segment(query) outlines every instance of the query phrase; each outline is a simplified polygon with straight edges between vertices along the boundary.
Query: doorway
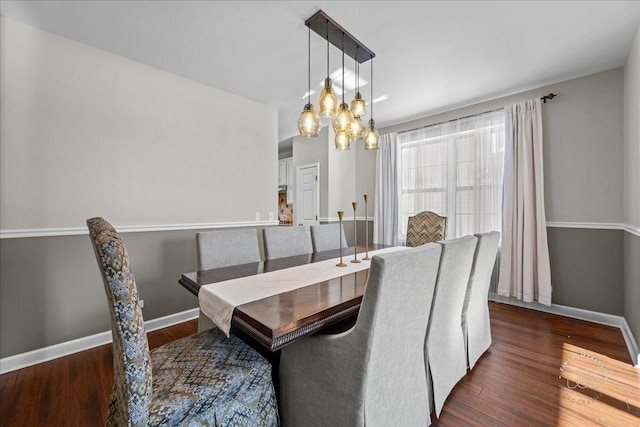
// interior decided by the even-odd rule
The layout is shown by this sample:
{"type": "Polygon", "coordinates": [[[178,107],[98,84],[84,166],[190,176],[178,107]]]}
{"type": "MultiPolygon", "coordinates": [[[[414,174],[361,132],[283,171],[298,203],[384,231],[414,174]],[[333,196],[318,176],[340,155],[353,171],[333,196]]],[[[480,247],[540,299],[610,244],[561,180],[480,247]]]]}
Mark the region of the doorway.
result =
{"type": "Polygon", "coordinates": [[[319,224],[319,162],[313,164],[301,165],[296,168],[296,184],[297,189],[296,208],[294,211],[296,218],[296,224],[306,226],[319,224]]]}

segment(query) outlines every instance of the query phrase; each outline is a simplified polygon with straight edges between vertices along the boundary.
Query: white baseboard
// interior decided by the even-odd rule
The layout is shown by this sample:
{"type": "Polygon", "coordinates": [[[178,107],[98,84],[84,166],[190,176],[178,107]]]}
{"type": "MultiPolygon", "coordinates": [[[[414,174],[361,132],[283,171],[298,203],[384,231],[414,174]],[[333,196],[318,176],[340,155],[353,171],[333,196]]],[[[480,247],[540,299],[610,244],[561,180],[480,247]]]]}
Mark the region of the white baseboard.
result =
{"type": "Polygon", "coordinates": [[[640,369],[640,352],[636,341],[624,317],[615,315],[561,305],[553,304],[549,306],[534,302],[530,303],[508,297],[502,296],[490,291],[489,296],[490,301],[498,302],[563,316],[592,322],[609,326],[620,328],[632,361],[635,367],[640,369]]]}
{"type": "Polygon", "coordinates": [[[627,322],[626,319],[622,318],[622,322],[621,331],[626,343],[635,366],[635,367],[640,369],[640,350],[627,322]]]}
{"type": "MultiPolygon", "coordinates": [[[[494,293],[489,293],[489,300],[536,310],[620,328],[629,352],[636,368],[640,368],[640,351],[636,341],[624,317],[554,304],[548,307],[538,303],[528,303],[511,298],[500,296],[494,293]]],[[[6,373],[96,347],[107,344],[112,341],[111,331],[104,332],[20,354],[0,359],[0,374],[6,373]]],[[[194,319],[199,318],[199,309],[193,309],[151,320],[145,322],[145,328],[147,332],[163,328],[194,319]]]]}
{"type": "MultiPolygon", "coordinates": [[[[57,344],[43,348],[12,356],[0,359],[0,374],[6,373],[40,363],[103,345],[111,343],[112,339],[111,330],[100,333],[57,344]]],[[[170,326],[190,320],[198,318],[199,314],[199,310],[197,308],[150,320],[145,322],[145,330],[148,332],[170,326]]]]}

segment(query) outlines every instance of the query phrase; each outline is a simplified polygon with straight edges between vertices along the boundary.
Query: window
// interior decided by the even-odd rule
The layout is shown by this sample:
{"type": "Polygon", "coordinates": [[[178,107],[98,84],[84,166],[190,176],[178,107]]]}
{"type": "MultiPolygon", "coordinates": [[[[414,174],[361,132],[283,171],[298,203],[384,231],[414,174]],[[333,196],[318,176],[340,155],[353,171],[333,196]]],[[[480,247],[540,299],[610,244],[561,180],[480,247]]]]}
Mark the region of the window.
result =
{"type": "Polygon", "coordinates": [[[504,110],[499,110],[426,127],[398,134],[398,169],[399,173],[398,212],[398,235],[401,242],[406,240],[408,217],[423,211],[432,211],[448,218],[447,238],[454,238],[469,234],[501,229],[502,190],[504,150],[504,110]]]}

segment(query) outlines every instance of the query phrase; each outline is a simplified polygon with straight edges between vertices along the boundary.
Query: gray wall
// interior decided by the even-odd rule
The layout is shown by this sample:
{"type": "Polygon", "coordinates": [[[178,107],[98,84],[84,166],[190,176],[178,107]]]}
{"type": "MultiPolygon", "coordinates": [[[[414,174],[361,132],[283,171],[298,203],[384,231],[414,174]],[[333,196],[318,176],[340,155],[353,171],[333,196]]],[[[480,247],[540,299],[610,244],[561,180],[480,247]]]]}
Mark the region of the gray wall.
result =
{"type": "MultiPolygon", "coordinates": [[[[2,320],[0,324],[0,355],[4,357],[110,330],[110,321],[104,289],[95,258],[87,235],[37,238],[5,239],[0,241],[0,309],[2,320]]],[[[130,233],[121,235],[130,255],[140,294],[146,304],[143,314],[147,320],[197,307],[197,299],[177,284],[181,272],[194,271],[196,264],[194,232],[180,232],[130,233]]]]}
{"type": "Polygon", "coordinates": [[[618,230],[604,230],[561,228],[548,228],[548,239],[553,289],[553,303],[573,307],[622,316],[624,311],[623,268],[623,245],[624,231],[618,230]]]}
{"type": "Polygon", "coordinates": [[[2,168],[0,220],[2,230],[83,227],[86,218],[101,214],[118,225],[199,224],[217,222],[254,221],[256,211],[265,219],[278,209],[274,192],[277,184],[277,108],[263,105],[38,29],[2,17],[1,60],[1,120],[2,168]]]}
{"type": "MultiPolygon", "coordinates": [[[[110,330],[110,320],[103,284],[88,235],[11,239],[0,239],[0,357],[6,357],[66,341],[110,330]]],[[[211,230],[183,230],[156,232],[120,233],[128,251],[140,296],[146,302],[142,313],[146,321],[198,307],[198,298],[178,284],[180,274],[197,270],[195,236],[197,232],[211,230]]],[[[256,232],[262,243],[261,227],[257,227],[256,232]]]]}
{"type": "MultiPolygon", "coordinates": [[[[630,233],[625,233],[624,238],[624,316],[632,331],[640,348],[640,237],[633,235],[630,233]]],[[[640,354],[639,359],[637,363],[640,363],[640,354]]]]}
{"type": "MultiPolygon", "coordinates": [[[[382,129],[380,133],[399,132],[487,111],[520,101],[542,96],[552,92],[559,96],[543,105],[544,159],[546,220],[551,222],[596,223],[623,224],[623,134],[625,69],[618,68],[578,78],[397,125],[382,129]]],[[[634,273],[625,274],[625,268],[631,270],[629,257],[633,256],[626,248],[636,237],[619,230],[597,230],[585,228],[568,228],[548,227],[553,292],[552,303],[630,317],[637,318],[637,302],[634,314],[624,306],[629,305],[630,285],[638,276],[632,277],[634,273]]],[[[634,333],[637,338],[640,331],[636,329],[634,333]]]]}
{"type": "MultiPolygon", "coordinates": [[[[269,221],[255,221],[255,211],[264,219],[277,210],[277,108],[259,104],[145,65],[1,17],[0,32],[0,119],[1,185],[0,296],[0,357],[6,357],[111,329],[103,288],[87,235],[65,235],[54,237],[4,238],[21,229],[39,234],[85,231],[85,218],[102,215],[116,227],[149,225],[198,227],[189,224],[243,223],[260,227],[269,221]]],[[[197,307],[197,299],[176,283],[181,273],[196,270],[195,229],[184,231],[161,231],[123,234],[145,306],[144,317],[149,320],[197,307]]]]}
{"type": "MultiPolygon", "coordinates": [[[[624,193],[623,199],[624,215],[624,222],[640,232],[640,25],[636,33],[624,70],[624,84],[625,88],[624,105],[624,177],[623,181],[624,193]]],[[[624,241],[624,292],[625,296],[624,315],[640,347],[640,236],[626,233],[624,241]]],[[[638,355],[638,363],[640,363],[640,355],[638,355]]]]}
{"type": "Polygon", "coordinates": [[[372,218],[375,204],[375,198],[376,160],[377,151],[365,150],[363,143],[358,143],[356,149],[356,189],[357,201],[362,207],[358,215],[364,218],[364,202],[363,195],[367,193],[369,197],[368,206],[368,216],[372,218]]]}
{"type": "MultiPolygon", "coordinates": [[[[636,118],[640,115],[637,98],[639,83],[638,34],[625,70],[619,68],[383,129],[380,133],[404,130],[485,111],[513,102],[554,92],[560,95],[545,106],[545,168],[547,217],[549,221],[626,223],[639,227],[638,200],[640,196],[638,173],[640,137],[636,118]]],[[[110,329],[101,281],[88,239],[85,235],[0,240],[0,357],[5,357],[110,329]]],[[[640,340],[640,266],[640,237],[614,230],[565,229],[549,228],[549,235],[555,303],[616,314],[624,314],[636,337],[640,340]]],[[[146,303],[144,314],[147,320],[197,307],[197,299],[176,283],[181,273],[195,270],[195,230],[122,234],[130,253],[140,292],[146,303]]],[[[207,199],[213,216],[206,222],[252,217],[254,211],[276,210],[274,190],[277,179],[277,134],[265,139],[261,127],[230,140],[219,141],[214,128],[211,134],[211,154],[217,154],[216,144],[224,143],[241,151],[251,149],[245,137],[247,133],[256,136],[268,147],[262,162],[251,167],[239,160],[228,163],[236,171],[241,171],[252,187],[242,199],[246,204],[233,204],[239,193],[235,178],[226,174],[212,176],[215,182],[234,190],[230,203],[207,199]],[[255,201],[266,194],[265,202],[255,201]]],[[[45,37],[44,46],[54,42],[83,62],[96,56],[116,67],[134,68],[145,79],[170,79],[177,88],[196,90],[195,82],[174,82],[174,76],[56,36],[40,34],[38,29],[27,37],[45,37]]],[[[376,154],[357,149],[355,196],[360,205],[363,193],[372,194],[376,154]]],[[[26,140],[32,154],[17,151],[9,157],[5,148],[8,134],[2,133],[2,185],[9,183],[5,164],[20,164],[27,168],[36,168],[45,160],[39,157],[37,140],[26,140]]],[[[2,17],[2,132],[8,120],[5,91],[10,85],[6,75],[8,39],[7,24],[2,17]]],[[[196,189],[204,194],[218,194],[210,181],[202,181],[196,189]]],[[[15,213],[15,201],[2,198],[2,205],[12,209],[15,227],[23,220],[15,213]]],[[[144,152],[137,152],[134,144],[128,154],[137,158],[139,164],[149,166],[144,152]]],[[[167,172],[149,167],[142,178],[151,180],[167,172]]],[[[106,176],[94,190],[107,191],[111,186],[106,176]]],[[[31,51],[37,58],[50,60],[51,52],[31,51]]],[[[129,206],[120,203],[113,215],[128,211],[129,206]]],[[[90,204],[92,191],[77,197],[90,204]]],[[[178,141],[186,152],[190,149],[187,138],[178,141]]],[[[50,177],[44,174],[39,185],[46,186],[50,177]]],[[[349,238],[353,224],[347,221],[345,229],[349,238]]],[[[156,212],[147,212],[145,219],[154,220],[156,212]]],[[[358,221],[359,236],[363,236],[362,221],[358,221]]],[[[328,157],[327,145],[319,148],[328,157]]],[[[64,222],[66,217],[60,213],[57,220],[64,222]]],[[[55,108],[55,102],[40,105],[55,108]]],[[[96,150],[96,156],[105,155],[103,150],[96,150]]],[[[107,105],[116,111],[120,104],[107,105]]],[[[45,195],[61,194],[57,189],[45,195]]],[[[171,198],[172,194],[162,193],[161,197],[171,198]]],[[[273,112],[267,107],[264,112],[268,116],[273,112]]],[[[298,141],[294,140],[294,158],[298,141]]],[[[46,212],[48,207],[34,206],[46,212]]],[[[200,84],[197,89],[210,90],[200,84]]],[[[94,98],[95,105],[104,102],[94,98]]],[[[71,156],[66,164],[74,164],[71,156]]],[[[46,136],[48,128],[39,133],[46,136]]]]}
{"type": "Polygon", "coordinates": [[[542,96],[552,92],[560,95],[543,106],[545,197],[546,219],[550,221],[622,223],[622,174],[623,146],[622,142],[623,116],[623,67],[611,70],[579,78],[456,110],[382,129],[382,133],[398,132],[500,108],[513,103],[542,96]]]}

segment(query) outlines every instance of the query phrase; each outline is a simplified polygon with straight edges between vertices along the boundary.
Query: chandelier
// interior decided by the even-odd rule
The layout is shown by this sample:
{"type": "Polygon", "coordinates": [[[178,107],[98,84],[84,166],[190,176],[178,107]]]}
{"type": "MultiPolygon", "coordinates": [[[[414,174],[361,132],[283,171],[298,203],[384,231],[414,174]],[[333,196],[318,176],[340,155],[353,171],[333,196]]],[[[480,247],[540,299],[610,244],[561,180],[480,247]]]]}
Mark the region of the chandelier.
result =
{"type": "Polygon", "coordinates": [[[299,135],[311,138],[319,135],[321,126],[320,116],[332,119],[332,124],[335,135],[335,146],[337,150],[350,150],[351,141],[364,140],[364,149],[373,150],[378,148],[379,135],[373,117],[373,106],[371,101],[369,126],[365,129],[362,118],[366,113],[366,103],[360,92],[359,68],[362,63],[371,60],[371,70],[370,95],[373,100],[373,59],[376,55],[356,39],[321,10],[320,10],[305,21],[305,25],[309,28],[308,43],[308,100],[298,121],[299,135]],[[319,115],[311,102],[310,63],[310,40],[311,29],[327,41],[327,76],[318,103],[319,115]],[[329,43],[339,48],[342,53],[342,99],[339,105],[329,72],[329,43]],[[351,107],[345,101],[344,75],[345,71],[344,64],[345,54],[354,59],[355,71],[354,98],[351,103],[351,107]]]}

